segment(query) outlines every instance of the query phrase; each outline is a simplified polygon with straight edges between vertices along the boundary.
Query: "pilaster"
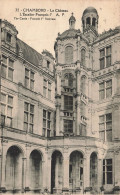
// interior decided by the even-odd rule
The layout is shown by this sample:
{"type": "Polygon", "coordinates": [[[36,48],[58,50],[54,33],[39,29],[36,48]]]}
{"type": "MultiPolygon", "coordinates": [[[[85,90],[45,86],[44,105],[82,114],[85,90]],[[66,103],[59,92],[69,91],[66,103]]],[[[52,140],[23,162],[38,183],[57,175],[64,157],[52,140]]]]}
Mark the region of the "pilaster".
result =
{"type": "Polygon", "coordinates": [[[67,191],[69,188],[69,157],[67,152],[64,152],[63,165],[63,191],[67,191]]]}

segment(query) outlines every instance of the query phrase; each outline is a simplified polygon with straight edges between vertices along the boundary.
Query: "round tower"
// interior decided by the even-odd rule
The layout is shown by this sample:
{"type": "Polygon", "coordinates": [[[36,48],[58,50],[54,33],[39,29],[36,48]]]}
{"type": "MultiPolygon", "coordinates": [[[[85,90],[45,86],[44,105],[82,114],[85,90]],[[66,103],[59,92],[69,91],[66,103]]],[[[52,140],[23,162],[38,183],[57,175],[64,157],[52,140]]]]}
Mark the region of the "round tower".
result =
{"type": "Polygon", "coordinates": [[[96,30],[97,33],[98,31],[98,19],[99,17],[96,9],[92,7],[89,7],[85,9],[83,13],[82,20],[83,29],[83,33],[90,27],[91,27],[95,30],[96,30]]]}

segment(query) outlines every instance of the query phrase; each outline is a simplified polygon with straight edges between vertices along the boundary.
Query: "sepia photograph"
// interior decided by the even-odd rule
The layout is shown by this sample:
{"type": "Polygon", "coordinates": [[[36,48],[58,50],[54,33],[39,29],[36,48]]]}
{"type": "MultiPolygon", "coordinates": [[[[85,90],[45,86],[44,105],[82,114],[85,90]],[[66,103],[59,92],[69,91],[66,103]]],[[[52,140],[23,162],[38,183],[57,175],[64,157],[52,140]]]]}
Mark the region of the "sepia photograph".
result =
{"type": "Polygon", "coordinates": [[[23,194],[54,195],[89,195],[120,194],[120,0],[1,0],[0,3],[0,194],[23,194]]]}

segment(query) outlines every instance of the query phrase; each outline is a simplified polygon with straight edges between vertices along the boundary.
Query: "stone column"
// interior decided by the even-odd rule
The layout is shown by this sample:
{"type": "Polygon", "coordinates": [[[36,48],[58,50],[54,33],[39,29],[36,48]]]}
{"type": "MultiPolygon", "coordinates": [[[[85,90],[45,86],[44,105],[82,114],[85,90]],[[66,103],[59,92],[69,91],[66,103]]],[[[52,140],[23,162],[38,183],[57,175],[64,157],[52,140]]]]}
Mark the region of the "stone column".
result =
{"type": "Polygon", "coordinates": [[[27,147],[26,152],[26,159],[24,163],[25,171],[25,191],[28,192],[30,191],[30,178],[31,180],[30,175],[30,166],[29,168],[30,161],[29,154],[30,156],[29,151],[29,146],[25,146],[27,147]]]}
{"type": "Polygon", "coordinates": [[[25,181],[26,173],[26,162],[25,164],[26,158],[22,158],[22,191],[23,193],[26,185],[26,179],[25,181]]]}
{"type": "Polygon", "coordinates": [[[45,157],[44,155],[44,161],[42,161],[42,179],[43,181],[42,184],[44,190],[47,186],[47,179],[48,175],[46,169],[47,171],[47,163],[48,165],[47,160],[47,152],[45,157]]]}
{"type": "Polygon", "coordinates": [[[86,158],[84,158],[84,171],[83,169],[84,177],[84,182],[83,180],[84,184],[84,190],[88,187],[90,187],[90,159],[89,155],[86,154],[86,158]]]}
{"type": "Polygon", "coordinates": [[[79,131],[80,121],[80,69],[77,69],[76,72],[77,84],[76,82],[77,86],[77,90],[76,97],[77,102],[76,107],[77,112],[76,123],[76,134],[79,135],[79,131]]]}
{"type": "Polygon", "coordinates": [[[67,153],[64,153],[63,162],[63,191],[68,191],[69,189],[69,157],[67,153]]]}
{"type": "Polygon", "coordinates": [[[60,132],[60,104],[58,102],[56,105],[56,136],[59,136],[60,132]]]}
{"type": "Polygon", "coordinates": [[[47,162],[47,185],[46,188],[47,186],[49,193],[51,190],[51,163],[52,159],[50,155],[48,155],[47,162]]]}
{"type": "Polygon", "coordinates": [[[57,79],[56,80],[57,89],[56,96],[56,136],[59,136],[60,126],[60,107],[61,103],[60,105],[61,95],[61,80],[59,70],[56,74],[57,79]]]}
{"type": "Polygon", "coordinates": [[[97,177],[98,183],[98,193],[102,192],[100,191],[100,187],[102,186],[102,178],[103,170],[102,159],[98,159],[98,176],[97,174],[98,179],[97,177]]]}
{"type": "Polygon", "coordinates": [[[4,148],[4,144],[1,146],[3,147],[2,150],[1,163],[1,184],[0,188],[1,186],[1,191],[4,191],[6,189],[5,180],[5,173],[6,159],[6,154],[4,148]]]}

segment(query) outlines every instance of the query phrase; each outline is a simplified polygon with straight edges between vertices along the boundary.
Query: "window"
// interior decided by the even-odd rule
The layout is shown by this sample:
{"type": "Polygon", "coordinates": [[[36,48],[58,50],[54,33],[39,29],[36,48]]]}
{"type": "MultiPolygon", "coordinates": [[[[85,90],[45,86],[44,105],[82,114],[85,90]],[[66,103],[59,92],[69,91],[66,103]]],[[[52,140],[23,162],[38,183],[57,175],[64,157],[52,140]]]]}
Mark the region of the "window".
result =
{"type": "Polygon", "coordinates": [[[91,23],[91,18],[89,16],[86,20],[87,28],[91,23]]]}
{"type": "Polygon", "coordinates": [[[84,66],[85,66],[85,57],[86,53],[85,49],[82,49],[81,52],[81,65],[84,66]]]}
{"type": "Polygon", "coordinates": [[[64,85],[68,87],[73,87],[73,76],[70,72],[69,74],[66,74],[64,78],[65,78],[65,80],[64,85]]]}
{"type": "Polygon", "coordinates": [[[103,184],[112,184],[113,183],[112,178],[112,159],[104,159],[103,162],[103,184]]]}
{"type": "Polygon", "coordinates": [[[1,93],[1,116],[2,120],[6,126],[11,127],[12,127],[12,122],[13,116],[12,118],[13,106],[13,97],[12,96],[1,93]]]}
{"type": "Polygon", "coordinates": [[[1,73],[2,77],[6,78],[12,81],[13,81],[13,77],[14,65],[14,61],[12,59],[5,57],[7,56],[2,55],[2,60],[1,73]]]}
{"type": "Polygon", "coordinates": [[[49,70],[50,66],[50,63],[47,59],[47,67],[49,70]]]}
{"type": "Polygon", "coordinates": [[[71,110],[72,112],[73,108],[73,98],[74,97],[65,95],[64,98],[64,109],[67,110],[71,110]]]}
{"type": "Polygon", "coordinates": [[[7,42],[11,43],[12,37],[13,36],[9,33],[7,33],[6,38],[7,42]]]}
{"type": "Polygon", "coordinates": [[[86,125],[81,123],[80,130],[80,134],[81,136],[85,136],[86,134],[86,125]]]}
{"type": "Polygon", "coordinates": [[[105,69],[103,68],[107,67],[111,66],[111,46],[109,46],[100,50],[100,69],[105,69]]]}
{"type": "Polygon", "coordinates": [[[26,102],[24,104],[24,130],[27,132],[33,133],[34,125],[34,105],[30,104],[26,102]]]}
{"type": "Polygon", "coordinates": [[[66,64],[70,64],[73,63],[73,47],[71,46],[67,46],[65,49],[65,62],[66,64]]]}
{"type": "Polygon", "coordinates": [[[104,81],[99,84],[99,100],[100,100],[111,97],[112,95],[112,80],[107,80],[109,81],[104,81]]]}
{"type": "Polygon", "coordinates": [[[43,81],[43,96],[49,98],[47,99],[51,99],[51,83],[45,79],[43,81]]]}
{"type": "Polygon", "coordinates": [[[43,131],[42,135],[45,136],[50,137],[51,127],[51,112],[44,110],[43,111],[43,131]]]}
{"type": "Polygon", "coordinates": [[[27,88],[31,88],[29,89],[34,90],[34,72],[29,70],[26,68],[25,69],[25,87],[27,88]]]}
{"type": "Polygon", "coordinates": [[[86,95],[87,91],[87,79],[85,75],[84,74],[81,78],[81,88],[80,89],[82,94],[86,95]]]}
{"type": "Polygon", "coordinates": [[[64,132],[69,133],[73,133],[73,121],[71,120],[64,120],[64,132]]]}
{"type": "Polygon", "coordinates": [[[48,82],[48,99],[51,99],[51,83],[48,82]]]}
{"type": "Polygon", "coordinates": [[[92,26],[94,26],[95,28],[96,22],[96,18],[93,18],[92,21],[92,26]]]}
{"type": "Polygon", "coordinates": [[[100,138],[104,140],[105,141],[112,141],[112,113],[110,113],[105,115],[99,116],[99,128],[100,138]]]}

